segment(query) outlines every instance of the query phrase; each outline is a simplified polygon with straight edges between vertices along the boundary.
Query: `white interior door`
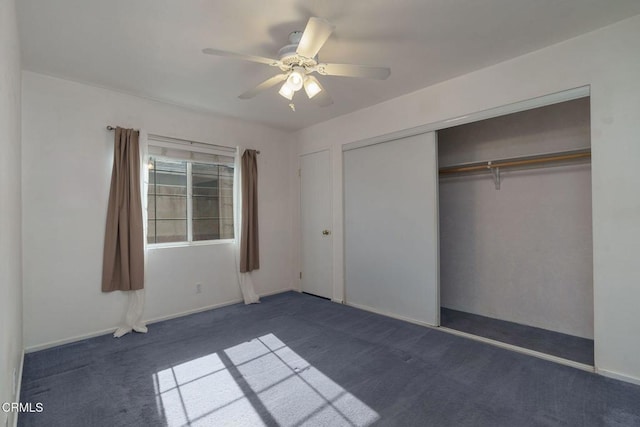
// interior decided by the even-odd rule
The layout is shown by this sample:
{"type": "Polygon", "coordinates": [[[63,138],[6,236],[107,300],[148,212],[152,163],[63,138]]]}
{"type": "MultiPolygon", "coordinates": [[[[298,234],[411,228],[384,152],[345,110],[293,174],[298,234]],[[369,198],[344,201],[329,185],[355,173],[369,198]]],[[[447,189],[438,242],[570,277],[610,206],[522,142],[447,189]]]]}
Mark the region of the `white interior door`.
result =
{"type": "Polygon", "coordinates": [[[344,151],[345,268],[346,298],[348,304],[419,323],[439,325],[438,226],[438,181],[436,137],[434,131],[387,142],[344,151]]]}
{"type": "Polygon", "coordinates": [[[332,276],[333,272],[332,253],[332,235],[331,231],[332,217],[331,198],[330,155],[329,149],[311,154],[302,155],[300,159],[301,169],[301,199],[302,261],[302,291],[327,298],[333,298],[332,276]]]}

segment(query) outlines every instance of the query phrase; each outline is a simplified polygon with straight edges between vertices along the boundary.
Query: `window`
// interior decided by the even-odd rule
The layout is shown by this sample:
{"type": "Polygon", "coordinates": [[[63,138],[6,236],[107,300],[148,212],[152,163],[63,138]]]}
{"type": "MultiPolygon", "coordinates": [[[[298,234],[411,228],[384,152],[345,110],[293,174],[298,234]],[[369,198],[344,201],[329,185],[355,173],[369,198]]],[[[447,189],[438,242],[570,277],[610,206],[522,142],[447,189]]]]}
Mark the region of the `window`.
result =
{"type": "Polygon", "coordinates": [[[148,244],[176,242],[187,242],[210,241],[234,238],[233,201],[234,158],[229,156],[150,146],[148,201],[148,244]]]}

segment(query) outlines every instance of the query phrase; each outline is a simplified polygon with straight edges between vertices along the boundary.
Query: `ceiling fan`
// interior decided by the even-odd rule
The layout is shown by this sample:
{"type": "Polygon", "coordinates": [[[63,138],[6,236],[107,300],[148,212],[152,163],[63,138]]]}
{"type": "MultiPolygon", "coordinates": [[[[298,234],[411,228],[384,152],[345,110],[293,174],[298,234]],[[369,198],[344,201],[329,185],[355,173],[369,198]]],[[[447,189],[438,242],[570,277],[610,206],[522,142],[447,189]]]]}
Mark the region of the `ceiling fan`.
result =
{"type": "MultiPolygon", "coordinates": [[[[255,87],[239,95],[239,99],[249,99],[254,97],[259,93],[283,82],[278,94],[289,100],[293,100],[295,93],[304,87],[307,97],[320,106],[327,106],[334,103],[316,77],[311,74],[315,72],[321,75],[367,78],[385,80],[390,74],[390,69],[385,67],[373,67],[347,64],[319,63],[317,54],[336,27],[323,18],[311,17],[306,26],[304,32],[296,31],[289,34],[289,43],[278,51],[278,59],[272,59],[258,56],[248,55],[209,48],[203,49],[203,53],[212,55],[232,57],[239,59],[260,63],[279,68],[283,72],[266,80],[255,87]]],[[[293,103],[289,105],[294,109],[293,103]]]]}

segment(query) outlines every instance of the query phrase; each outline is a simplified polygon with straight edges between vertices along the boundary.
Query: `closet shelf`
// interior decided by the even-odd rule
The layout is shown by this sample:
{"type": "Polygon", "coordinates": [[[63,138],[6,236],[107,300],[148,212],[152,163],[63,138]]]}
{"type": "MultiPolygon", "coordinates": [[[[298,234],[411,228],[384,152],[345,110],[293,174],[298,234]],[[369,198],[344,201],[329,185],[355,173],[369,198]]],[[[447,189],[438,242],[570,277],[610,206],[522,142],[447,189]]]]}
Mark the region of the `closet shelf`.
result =
{"type": "Polygon", "coordinates": [[[539,155],[520,157],[490,161],[478,162],[444,167],[439,169],[439,174],[443,175],[459,173],[463,173],[502,168],[523,166],[538,165],[549,163],[554,163],[565,162],[575,160],[587,159],[591,157],[591,149],[578,150],[539,155]]]}

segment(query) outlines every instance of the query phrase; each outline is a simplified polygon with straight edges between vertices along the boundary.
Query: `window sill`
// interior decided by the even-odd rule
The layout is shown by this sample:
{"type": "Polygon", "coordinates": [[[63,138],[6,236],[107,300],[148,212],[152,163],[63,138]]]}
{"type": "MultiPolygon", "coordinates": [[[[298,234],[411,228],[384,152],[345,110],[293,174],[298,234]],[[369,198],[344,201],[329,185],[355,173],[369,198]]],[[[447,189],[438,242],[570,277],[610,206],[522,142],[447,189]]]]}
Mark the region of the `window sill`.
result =
{"type": "Polygon", "coordinates": [[[234,244],[236,239],[221,239],[219,240],[200,241],[192,242],[172,242],[162,243],[148,244],[146,249],[150,250],[172,248],[192,247],[203,246],[212,246],[226,244],[234,244]]]}

